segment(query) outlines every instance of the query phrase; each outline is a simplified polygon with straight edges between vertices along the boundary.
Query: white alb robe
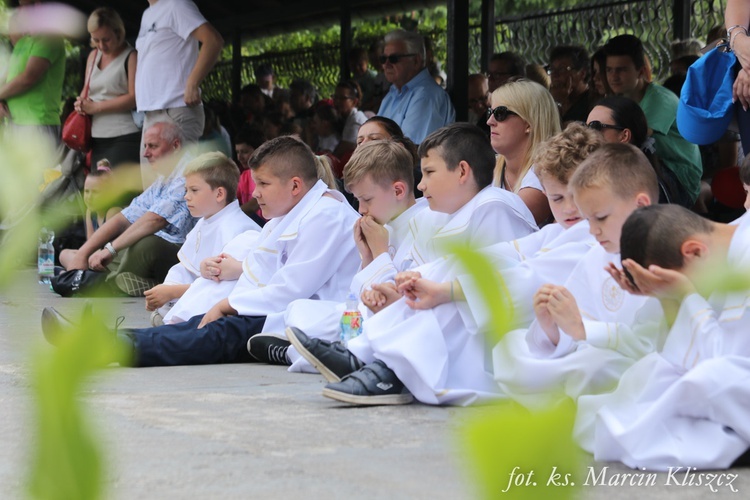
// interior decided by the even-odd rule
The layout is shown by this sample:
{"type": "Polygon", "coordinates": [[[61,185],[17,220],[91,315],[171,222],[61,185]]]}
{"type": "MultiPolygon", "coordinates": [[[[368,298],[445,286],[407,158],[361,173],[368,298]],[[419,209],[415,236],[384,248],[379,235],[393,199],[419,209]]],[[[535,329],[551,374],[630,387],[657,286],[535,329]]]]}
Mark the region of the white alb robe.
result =
{"type": "Polygon", "coordinates": [[[575,340],[560,328],[560,341],[554,346],[535,319],[527,330],[517,330],[507,333],[493,350],[493,363],[495,378],[503,393],[530,407],[550,404],[565,396],[577,399],[580,395],[611,391],[624,371],[637,360],[656,349],[663,331],[663,313],[657,300],[625,293],[604,269],[609,262],[619,262],[619,254],[609,254],[599,244],[588,252],[571,272],[564,285],[574,297],[581,314],[586,335],[586,340],[575,340]]]}
{"type": "Polygon", "coordinates": [[[262,332],[280,332],[284,330],[284,313],[288,305],[294,300],[303,298],[342,301],[346,299],[351,281],[360,264],[360,260],[352,235],[352,227],[358,215],[339,192],[328,189],[322,181],[318,181],[287,215],[270,220],[263,228],[256,244],[243,262],[243,272],[227,299],[240,316],[267,316],[262,332]]]}
{"type": "MultiPolygon", "coordinates": [[[[725,469],[750,447],[750,421],[748,417],[750,392],[750,291],[725,294],[714,293],[707,300],[696,293],[684,299],[661,352],[646,356],[626,371],[615,393],[580,398],[575,434],[585,450],[592,452],[597,460],[619,461],[630,467],[663,470],[679,466],[703,469],[725,469]]],[[[750,215],[745,215],[739,220],[728,251],[728,264],[739,272],[750,275],[750,215]]]]}
{"type": "MultiPolygon", "coordinates": [[[[362,335],[350,341],[348,347],[358,358],[367,363],[380,359],[392,369],[418,400],[431,404],[468,404],[498,391],[491,377],[484,369],[485,346],[483,337],[467,333],[455,303],[444,304],[433,309],[424,311],[411,310],[402,299],[364,321],[362,335]]],[[[444,222],[444,226],[433,226],[431,237],[427,223],[440,219],[439,214],[424,212],[412,220],[415,243],[411,253],[413,261],[419,264],[434,262],[417,268],[427,280],[443,281],[447,274],[451,280],[457,270],[452,259],[445,258],[445,249],[447,244],[460,242],[482,248],[501,241],[510,241],[532,233],[536,227],[529,211],[517,195],[495,188],[487,188],[444,222]]]]}
{"type": "MultiPolygon", "coordinates": [[[[428,207],[427,201],[421,197],[416,203],[385,226],[389,233],[389,251],[378,256],[365,268],[360,268],[350,284],[350,292],[359,300],[364,289],[369,289],[373,283],[381,283],[393,279],[398,272],[408,269],[411,265],[411,260],[404,260],[413,243],[412,235],[409,229],[409,223],[413,217],[428,207]]],[[[346,307],[345,302],[302,299],[293,301],[287,308],[285,314],[285,325],[299,328],[312,338],[319,338],[333,342],[339,339],[341,317],[346,307]]],[[[288,371],[318,373],[297,351],[292,345],[287,353],[292,363],[288,371]]],[[[360,300],[357,307],[365,319],[372,314],[360,300]]]]}
{"type": "MultiPolygon", "coordinates": [[[[242,211],[237,200],[234,200],[212,216],[199,219],[187,236],[177,255],[180,262],[171,267],[163,283],[167,285],[179,285],[190,284],[200,277],[200,264],[203,259],[219,254],[224,245],[240,233],[250,230],[260,232],[260,226],[256,223],[242,211]]],[[[165,316],[176,301],[171,301],[158,309],[161,315],[165,316]]]]}
{"type": "MultiPolygon", "coordinates": [[[[198,276],[188,289],[163,317],[164,324],[173,324],[183,322],[194,316],[206,313],[215,303],[228,297],[238,280],[223,280],[218,282],[198,276]]],[[[260,230],[251,229],[236,236],[224,246],[220,253],[225,253],[240,261],[244,260],[260,236],[260,230]]]]}

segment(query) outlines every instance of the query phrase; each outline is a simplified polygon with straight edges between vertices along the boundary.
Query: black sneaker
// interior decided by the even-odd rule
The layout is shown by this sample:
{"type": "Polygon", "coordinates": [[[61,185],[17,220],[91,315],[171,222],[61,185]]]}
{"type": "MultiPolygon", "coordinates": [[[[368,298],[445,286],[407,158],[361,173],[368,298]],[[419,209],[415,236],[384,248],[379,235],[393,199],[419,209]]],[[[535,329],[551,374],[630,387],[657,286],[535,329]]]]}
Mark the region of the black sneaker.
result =
{"type": "Polygon", "coordinates": [[[259,362],[275,365],[280,365],[291,366],[287,353],[290,343],[283,334],[265,333],[253,335],[248,341],[247,346],[249,354],[259,362]]]}
{"type": "Polygon", "coordinates": [[[309,362],[330,382],[339,382],[342,378],[365,365],[340,342],[331,342],[315,338],[310,338],[295,326],[286,329],[287,336],[291,343],[302,356],[309,362]]]}
{"type": "Polygon", "coordinates": [[[327,384],[323,390],[323,395],[336,400],[357,405],[402,405],[411,403],[413,399],[412,395],[398,378],[395,373],[379,360],[369,364],[345,377],[341,382],[327,384]]]}

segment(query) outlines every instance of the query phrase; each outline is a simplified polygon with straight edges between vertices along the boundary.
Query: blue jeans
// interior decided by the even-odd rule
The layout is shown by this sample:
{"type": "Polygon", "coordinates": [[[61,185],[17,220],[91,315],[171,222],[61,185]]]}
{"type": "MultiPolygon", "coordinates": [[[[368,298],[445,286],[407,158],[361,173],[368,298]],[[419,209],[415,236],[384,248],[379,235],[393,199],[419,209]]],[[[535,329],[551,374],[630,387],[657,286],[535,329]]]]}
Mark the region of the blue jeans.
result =
{"type": "Polygon", "coordinates": [[[192,365],[249,362],[253,360],[247,350],[247,343],[250,337],[262,331],[266,316],[226,316],[208,324],[202,328],[197,329],[204,315],[193,317],[186,322],[149,328],[123,330],[119,332],[120,340],[132,343],[134,350],[134,367],[156,366],[192,365]]]}

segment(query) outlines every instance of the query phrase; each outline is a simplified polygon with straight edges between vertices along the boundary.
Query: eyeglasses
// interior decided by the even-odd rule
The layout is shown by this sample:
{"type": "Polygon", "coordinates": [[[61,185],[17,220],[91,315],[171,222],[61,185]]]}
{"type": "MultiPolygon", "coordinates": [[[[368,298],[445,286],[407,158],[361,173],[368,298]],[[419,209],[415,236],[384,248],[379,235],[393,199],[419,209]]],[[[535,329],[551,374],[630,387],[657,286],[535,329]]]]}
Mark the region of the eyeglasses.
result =
{"type": "Polygon", "coordinates": [[[352,100],[357,98],[353,96],[333,95],[332,98],[335,101],[339,101],[352,100]]]}
{"type": "Polygon", "coordinates": [[[502,122],[506,120],[510,116],[519,116],[517,113],[510,110],[505,106],[499,106],[493,109],[488,109],[488,118],[492,115],[497,122],[502,122]]]}
{"type": "Polygon", "coordinates": [[[617,126],[615,125],[605,124],[599,121],[592,121],[588,123],[587,122],[586,126],[591,129],[597,131],[601,131],[606,129],[610,129],[620,131],[626,130],[626,127],[617,126]]]}
{"type": "Polygon", "coordinates": [[[469,99],[469,105],[472,106],[480,104],[485,104],[485,107],[488,103],[489,97],[490,97],[490,93],[486,93],[488,94],[482,97],[474,98],[469,99]]]}
{"type": "Polygon", "coordinates": [[[573,68],[572,66],[560,67],[556,67],[550,66],[546,71],[548,75],[558,74],[571,71],[573,68]]]}
{"type": "Polygon", "coordinates": [[[509,76],[513,74],[511,72],[495,71],[497,72],[487,72],[486,75],[488,79],[497,80],[501,79],[501,78],[509,76]]]}
{"type": "Polygon", "coordinates": [[[382,54],[379,58],[380,64],[386,64],[387,61],[391,64],[396,64],[403,58],[416,56],[418,54],[412,53],[405,54],[392,54],[387,56],[382,54]]]}

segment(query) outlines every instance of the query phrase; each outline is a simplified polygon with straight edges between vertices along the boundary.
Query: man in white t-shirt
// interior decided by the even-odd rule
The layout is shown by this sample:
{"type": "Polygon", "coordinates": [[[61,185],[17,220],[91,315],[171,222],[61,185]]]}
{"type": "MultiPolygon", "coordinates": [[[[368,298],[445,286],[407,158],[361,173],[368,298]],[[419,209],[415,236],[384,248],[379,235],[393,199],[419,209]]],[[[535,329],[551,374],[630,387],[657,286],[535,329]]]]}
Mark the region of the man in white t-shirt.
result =
{"type": "MultiPolygon", "coordinates": [[[[145,112],[144,131],[157,121],[169,121],[177,124],[182,131],[186,142],[196,142],[203,132],[204,124],[204,113],[201,100],[200,85],[215,63],[223,46],[223,38],[202,15],[195,4],[189,0],[148,0],[150,5],[143,13],[140,30],[136,42],[138,53],[138,70],[136,74],[136,104],[139,111],[145,112]]],[[[150,168],[142,163],[141,173],[145,189],[153,180],[150,168]]]]}

